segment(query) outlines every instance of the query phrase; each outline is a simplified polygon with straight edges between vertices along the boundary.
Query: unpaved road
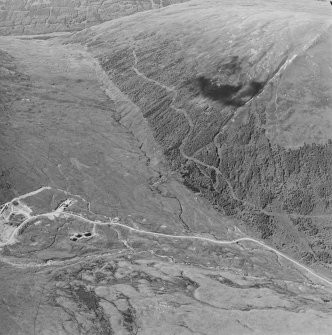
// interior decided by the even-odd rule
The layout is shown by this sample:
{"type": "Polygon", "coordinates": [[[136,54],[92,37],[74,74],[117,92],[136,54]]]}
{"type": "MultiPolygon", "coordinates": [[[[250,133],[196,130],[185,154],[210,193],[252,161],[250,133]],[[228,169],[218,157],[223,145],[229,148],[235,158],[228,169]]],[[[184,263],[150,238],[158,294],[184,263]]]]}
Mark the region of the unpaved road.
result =
{"type": "MultiPolygon", "coordinates": [[[[289,261],[309,274],[325,284],[332,286],[332,281],[319,275],[307,267],[288,256],[271,247],[260,241],[250,237],[242,237],[232,240],[217,240],[215,239],[197,235],[174,235],[138,229],[118,222],[110,217],[108,221],[96,221],[88,219],[80,215],[65,211],[63,207],[61,206],[54,211],[33,216],[31,216],[20,225],[16,229],[10,239],[6,244],[11,244],[15,242],[18,235],[22,228],[28,223],[33,220],[45,217],[52,219],[59,217],[71,217],[95,225],[101,225],[121,227],[135,233],[140,234],[167,238],[171,239],[194,240],[220,245],[229,245],[247,241],[255,243],[264,248],[273,252],[279,256],[289,261]]],[[[13,201],[26,198],[32,195],[35,195],[51,187],[47,186],[20,196],[12,200],[13,201]]],[[[3,206],[9,205],[11,203],[8,203],[3,206]]]]}

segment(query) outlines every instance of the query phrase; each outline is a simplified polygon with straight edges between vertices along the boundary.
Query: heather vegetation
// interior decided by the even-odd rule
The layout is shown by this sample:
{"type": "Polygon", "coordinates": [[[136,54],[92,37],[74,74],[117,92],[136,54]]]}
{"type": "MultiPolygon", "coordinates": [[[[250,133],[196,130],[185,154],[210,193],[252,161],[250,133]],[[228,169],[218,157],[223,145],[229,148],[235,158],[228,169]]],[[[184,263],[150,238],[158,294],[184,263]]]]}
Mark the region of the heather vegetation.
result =
{"type": "MultiPolygon", "coordinates": [[[[291,27],[291,35],[283,25],[288,26],[287,16],[289,4],[285,5],[285,16],[279,17],[272,25],[266,14],[260,15],[252,8],[246,7],[247,20],[236,33],[232,28],[239,19],[239,12],[231,11],[226,15],[223,8],[216,3],[216,7],[205,7],[200,11],[192,7],[183,21],[175,10],[165,10],[165,14],[154,12],[153,21],[132,20],[130,24],[123,22],[126,30],[117,25],[110,23],[101,30],[92,30],[76,34],[72,41],[86,44],[99,60],[101,65],[115,84],[137,105],[149,124],[171,168],[179,172],[188,187],[206,198],[223,213],[236,217],[255,234],[282,249],[301,257],[298,249],[291,247],[297,244],[305,245],[306,253],[313,256],[321,250],[311,248],[311,240],[320,234],[313,234],[317,229],[327,241],[330,235],[326,231],[327,225],[314,220],[311,226],[293,223],[293,219],[325,218],[331,213],[331,178],[332,142],[327,140],[329,123],[326,118],[326,129],[313,117],[314,113],[324,120],[326,107],[328,81],[322,86],[314,69],[327,61],[321,58],[328,44],[324,31],[330,26],[325,21],[313,23],[315,34],[304,15],[300,15],[296,25],[291,27]],[[293,43],[296,35],[300,44],[289,48],[288,42],[293,43]],[[297,58],[292,56],[297,52],[301,52],[297,58]]],[[[319,73],[325,73],[323,67],[319,73]]]]}
{"type": "MultiPolygon", "coordinates": [[[[320,144],[311,143],[293,148],[282,146],[270,136],[269,124],[273,109],[271,100],[278,104],[276,89],[278,78],[275,82],[271,79],[281,71],[288,60],[284,53],[277,59],[272,59],[277,52],[262,50],[260,55],[250,60],[244,49],[242,36],[229,55],[220,47],[229,40],[222,37],[212,41],[205,31],[202,22],[191,16],[187,17],[188,22],[179,22],[175,14],[173,25],[164,20],[158,21],[161,29],[156,30],[150,25],[128,25],[126,33],[111,24],[113,34],[103,33],[95,39],[93,31],[76,35],[74,40],[88,45],[98,58],[103,68],[115,83],[139,108],[153,130],[155,138],[160,145],[171,168],[181,173],[185,185],[206,198],[223,213],[239,218],[259,237],[267,239],[282,249],[290,235],[294,239],[310,239],[319,228],[314,224],[297,223],[291,219],[304,220],[316,215],[327,215],[330,211],[332,142],[320,144]],[[193,33],[188,28],[193,21],[196,30],[202,25],[202,31],[193,33]],[[131,35],[135,45],[128,42],[131,35]]],[[[296,96],[297,88],[293,87],[289,94],[296,96]]],[[[309,254],[320,252],[309,249],[309,254]]]]}
{"type": "MultiPolygon", "coordinates": [[[[110,57],[101,59],[104,69],[109,71],[120,88],[129,94],[131,98],[141,109],[155,133],[156,139],[162,146],[171,166],[181,169],[187,185],[196,190],[200,190],[213,202],[218,202],[222,210],[226,206],[220,205],[226,201],[218,201],[218,195],[225,190],[215,190],[213,179],[205,175],[195,161],[187,158],[191,156],[205,164],[217,168],[225,179],[229,181],[238,199],[252,203],[258,208],[264,209],[275,203],[280,210],[294,214],[309,215],[322,208],[329,210],[330,177],[330,171],[332,152],[330,143],[323,145],[306,145],[297,149],[286,149],[272,143],[266,135],[263,123],[257,112],[247,108],[248,121],[239,125],[232,125],[223,129],[229,123],[236,107],[227,108],[229,96],[241,89],[233,90],[220,86],[223,96],[206,112],[195,105],[190,109],[193,100],[197,97],[197,90],[187,89],[187,96],[179,98],[174,102],[174,93],[162,86],[150,70],[150,76],[133,76],[133,64],[130,49],[115,53],[110,57]],[[178,108],[187,109],[193,124],[192,130],[183,114],[178,112],[178,108]],[[186,157],[181,155],[181,144],[186,157]],[[110,64],[116,64],[111,70],[110,64]]],[[[141,53],[136,53],[141,65],[144,59],[149,59],[146,49],[141,59],[141,53]]],[[[209,96],[211,88],[201,87],[201,95],[209,96]]],[[[205,78],[197,77],[198,86],[202,84],[205,78]]],[[[152,48],[151,57],[155,56],[152,48]]],[[[144,73],[139,66],[139,72],[144,73]]],[[[263,89],[258,84],[257,89],[263,89]]]]}

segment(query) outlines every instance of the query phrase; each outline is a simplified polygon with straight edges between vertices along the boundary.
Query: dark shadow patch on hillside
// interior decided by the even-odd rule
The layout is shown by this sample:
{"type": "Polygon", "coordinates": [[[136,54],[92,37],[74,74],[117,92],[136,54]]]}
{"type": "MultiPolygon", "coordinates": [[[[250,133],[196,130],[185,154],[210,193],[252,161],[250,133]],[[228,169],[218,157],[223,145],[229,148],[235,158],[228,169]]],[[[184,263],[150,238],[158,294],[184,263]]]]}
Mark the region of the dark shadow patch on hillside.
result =
{"type": "Polygon", "coordinates": [[[253,81],[246,85],[224,85],[220,84],[217,80],[213,80],[200,75],[197,80],[200,91],[202,95],[208,98],[222,103],[226,105],[239,107],[245,104],[249,100],[253,97],[261,92],[264,87],[264,82],[253,81]]]}
{"type": "Polygon", "coordinates": [[[197,78],[199,87],[201,94],[213,100],[221,102],[227,105],[237,105],[237,103],[233,97],[242,87],[242,85],[237,86],[229,85],[222,85],[216,81],[205,77],[201,76],[197,78]]]}

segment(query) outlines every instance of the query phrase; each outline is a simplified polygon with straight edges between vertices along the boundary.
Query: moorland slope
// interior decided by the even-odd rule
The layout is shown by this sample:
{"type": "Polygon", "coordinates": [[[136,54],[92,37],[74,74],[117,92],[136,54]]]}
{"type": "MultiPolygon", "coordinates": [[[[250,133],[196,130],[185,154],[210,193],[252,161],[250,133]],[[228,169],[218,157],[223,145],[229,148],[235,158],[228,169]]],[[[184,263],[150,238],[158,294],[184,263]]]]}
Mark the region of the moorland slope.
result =
{"type": "Polygon", "coordinates": [[[85,0],[81,1],[69,0],[44,0],[40,1],[32,0],[0,0],[0,35],[38,34],[65,31],[72,31],[79,30],[106,21],[133,14],[138,12],[161,8],[172,4],[184,2],[189,0],[127,0],[123,1],[109,0],[85,0]]]}
{"type": "Polygon", "coordinates": [[[330,143],[330,18],[328,3],[313,1],[192,1],[159,9],[176,1],[26,1],[1,1],[2,34],[9,35],[78,30],[105,20],[114,20],[74,33],[0,37],[0,334],[13,335],[66,334],[70,335],[157,334],[330,334],[332,301],[330,200],[331,196],[330,143]],[[98,7],[101,18],[89,16],[98,7]]]}
{"type": "Polygon", "coordinates": [[[251,6],[245,1],[212,1],[194,1],[149,14],[141,13],[129,20],[123,19],[93,27],[75,35],[70,41],[85,44],[114,82],[141,109],[172,168],[180,172],[186,185],[210,200],[213,205],[225,214],[239,218],[255,234],[307,263],[328,265],[332,262],[330,225],[331,201],[331,171],[332,145],[330,141],[332,92],[331,75],[331,21],[326,2],[300,1],[257,2],[251,6]]]}
{"type": "Polygon", "coordinates": [[[161,169],[158,152],[151,143],[141,112],[104,74],[96,61],[82,47],[63,44],[63,39],[29,39],[1,37],[1,145],[0,270],[0,334],[13,335],[48,334],[165,334],[217,334],[221,328],[225,334],[274,334],[310,334],[315,331],[327,335],[332,327],[330,313],[332,304],[331,281],[279,254],[260,242],[249,238],[237,228],[237,222],[219,214],[205,200],[186,189],[165,167],[161,169]]]}

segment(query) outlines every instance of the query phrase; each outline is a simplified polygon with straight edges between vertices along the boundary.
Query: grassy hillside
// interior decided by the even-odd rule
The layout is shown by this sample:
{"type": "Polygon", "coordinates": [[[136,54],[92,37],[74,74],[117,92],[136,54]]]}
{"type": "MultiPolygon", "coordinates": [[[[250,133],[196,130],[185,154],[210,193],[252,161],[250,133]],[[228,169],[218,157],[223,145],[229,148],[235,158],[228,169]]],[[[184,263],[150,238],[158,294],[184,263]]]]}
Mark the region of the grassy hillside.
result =
{"type": "MultiPolygon", "coordinates": [[[[330,107],[330,14],[326,3],[308,0],[299,2],[247,0],[194,0],[186,3],[126,16],[77,33],[34,36],[0,36],[0,298],[0,333],[8,335],[175,334],[330,334],[332,325],[331,256],[331,232],[330,107]]],[[[54,4],[67,6],[68,2],[26,1],[27,17],[39,22],[41,9],[54,4]]],[[[64,30],[58,15],[58,25],[28,24],[25,33],[64,30]]],[[[80,29],[91,23],[76,24],[76,15],[68,29],[80,29]]],[[[130,6],[149,3],[119,0],[118,4],[130,6]]],[[[93,2],[73,1],[77,8],[93,2]]],[[[10,19],[7,33],[15,33],[10,19]]],[[[63,17],[70,17],[70,10],[65,9],[63,17]]],[[[166,0],[160,0],[159,5],[171,4],[166,0]]]]}
{"type": "Polygon", "coordinates": [[[0,0],[0,35],[25,34],[37,34],[64,31],[73,31],[80,30],[95,24],[144,11],[161,8],[167,6],[177,3],[188,1],[189,0],[126,0],[122,1],[110,0],[85,0],[81,1],[69,0],[43,0],[39,1],[33,0],[0,0]]]}
{"type": "Polygon", "coordinates": [[[332,264],[332,250],[330,246],[331,176],[332,143],[329,139],[331,132],[331,87],[328,64],[331,64],[330,17],[328,3],[306,1],[289,3],[282,1],[270,3],[258,0],[254,5],[244,1],[211,1],[192,1],[192,2],[150,13],[144,13],[112,22],[108,22],[76,34],[70,41],[86,44],[98,59],[103,68],[120,89],[138,106],[154,131],[155,138],[162,147],[171,167],[182,174],[185,184],[208,199],[222,212],[241,219],[251,232],[309,263],[332,264]]]}

